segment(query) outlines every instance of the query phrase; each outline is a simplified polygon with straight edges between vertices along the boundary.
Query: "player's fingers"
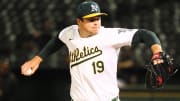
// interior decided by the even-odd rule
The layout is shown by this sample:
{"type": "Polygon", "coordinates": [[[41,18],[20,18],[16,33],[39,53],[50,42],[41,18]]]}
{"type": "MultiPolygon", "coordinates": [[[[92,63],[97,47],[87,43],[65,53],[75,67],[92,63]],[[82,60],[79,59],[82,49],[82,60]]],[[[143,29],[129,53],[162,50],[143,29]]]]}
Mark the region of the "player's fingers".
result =
{"type": "Polygon", "coordinates": [[[29,65],[27,61],[26,63],[24,63],[21,67],[21,73],[23,73],[28,70],[29,65]]]}
{"type": "Polygon", "coordinates": [[[39,65],[42,60],[40,57],[36,56],[35,57],[28,61],[24,63],[21,67],[21,72],[23,75],[27,75],[28,76],[34,74],[37,69],[38,69],[39,65]]]}
{"type": "Polygon", "coordinates": [[[33,65],[31,62],[27,62],[21,66],[21,74],[26,75],[27,76],[31,74],[29,73],[34,71],[32,71],[33,65]]]}
{"type": "Polygon", "coordinates": [[[38,68],[39,66],[40,65],[35,63],[37,62],[33,62],[29,61],[30,62],[26,62],[26,63],[22,65],[21,70],[21,74],[25,75],[26,76],[30,76],[34,74],[38,68]]]}
{"type": "Polygon", "coordinates": [[[32,71],[32,74],[34,74],[38,68],[40,66],[38,64],[36,65],[32,68],[31,67],[32,71]]]}
{"type": "Polygon", "coordinates": [[[22,74],[26,76],[31,76],[33,74],[32,69],[28,69],[27,71],[22,74]]]}
{"type": "Polygon", "coordinates": [[[153,63],[154,65],[163,63],[164,62],[163,59],[156,59],[152,61],[154,62],[153,63]]]}

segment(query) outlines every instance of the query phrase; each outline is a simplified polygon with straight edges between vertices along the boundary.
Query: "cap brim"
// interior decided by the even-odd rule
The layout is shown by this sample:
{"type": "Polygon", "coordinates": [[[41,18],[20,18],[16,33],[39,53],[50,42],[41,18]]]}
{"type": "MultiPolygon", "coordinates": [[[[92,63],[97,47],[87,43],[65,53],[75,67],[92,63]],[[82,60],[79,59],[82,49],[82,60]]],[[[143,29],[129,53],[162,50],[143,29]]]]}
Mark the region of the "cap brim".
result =
{"type": "Polygon", "coordinates": [[[103,16],[101,15],[107,16],[109,14],[105,13],[92,13],[94,14],[90,14],[82,17],[83,18],[89,18],[97,16],[103,16]]]}

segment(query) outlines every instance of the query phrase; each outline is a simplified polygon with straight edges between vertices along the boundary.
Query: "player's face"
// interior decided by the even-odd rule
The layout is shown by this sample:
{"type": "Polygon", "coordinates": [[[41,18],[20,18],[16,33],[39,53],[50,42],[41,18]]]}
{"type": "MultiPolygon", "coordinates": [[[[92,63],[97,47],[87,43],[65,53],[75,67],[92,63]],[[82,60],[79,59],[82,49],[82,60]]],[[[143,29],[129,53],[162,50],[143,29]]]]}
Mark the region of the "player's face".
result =
{"type": "Polygon", "coordinates": [[[92,36],[98,33],[101,25],[101,17],[100,16],[96,16],[96,17],[87,18],[80,20],[80,18],[77,22],[79,26],[80,36],[82,33],[85,37],[92,36]]]}

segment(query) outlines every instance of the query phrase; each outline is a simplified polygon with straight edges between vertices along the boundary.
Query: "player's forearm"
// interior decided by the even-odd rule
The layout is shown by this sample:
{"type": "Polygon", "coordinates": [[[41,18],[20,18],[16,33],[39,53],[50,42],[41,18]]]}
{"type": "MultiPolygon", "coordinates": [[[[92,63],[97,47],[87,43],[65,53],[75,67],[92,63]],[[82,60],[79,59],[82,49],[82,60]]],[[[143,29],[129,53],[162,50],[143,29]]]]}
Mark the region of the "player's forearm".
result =
{"type": "Polygon", "coordinates": [[[56,38],[51,39],[40,52],[37,56],[39,56],[42,60],[45,59],[45,58],[59,50],[64,44],[64,43],[59,40],[58,37],[54,37],[56,38]]]}

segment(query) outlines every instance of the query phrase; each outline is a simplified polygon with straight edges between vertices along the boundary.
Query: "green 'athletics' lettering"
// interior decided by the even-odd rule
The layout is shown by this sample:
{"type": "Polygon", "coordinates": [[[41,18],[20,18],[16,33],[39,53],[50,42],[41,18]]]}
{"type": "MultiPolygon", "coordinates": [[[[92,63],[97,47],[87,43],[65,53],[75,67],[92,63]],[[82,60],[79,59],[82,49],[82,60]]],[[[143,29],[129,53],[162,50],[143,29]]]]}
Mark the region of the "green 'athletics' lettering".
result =
{"type": "Polygon", "coordinates": [[[72,64],[71,65],[71,69],[74,65],[75,66],[89,60],[98,56],[102,54],[102,50],[100,50],[97,46],[92,48],[88,47],[86,47],[84,46],[82,51],[80,51],[77,47],[74,51],[70,52],[70,61],[72,64]]]}

